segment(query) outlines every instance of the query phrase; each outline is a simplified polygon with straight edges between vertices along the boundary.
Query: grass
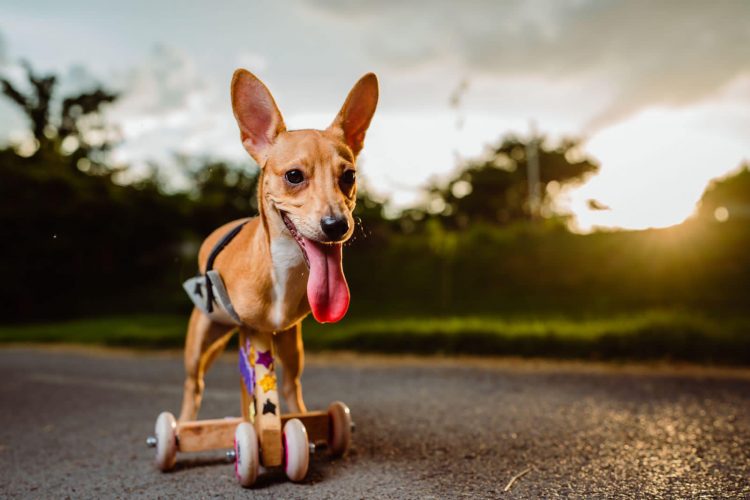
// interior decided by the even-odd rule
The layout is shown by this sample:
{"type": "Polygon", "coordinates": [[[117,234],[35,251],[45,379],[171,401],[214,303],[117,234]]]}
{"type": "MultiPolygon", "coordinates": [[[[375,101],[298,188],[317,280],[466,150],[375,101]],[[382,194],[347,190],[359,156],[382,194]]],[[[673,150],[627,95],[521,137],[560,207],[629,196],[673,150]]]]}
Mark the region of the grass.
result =
{"type": "Polygon", "coordinates": [[[9,325],[0,325],[0,342],[7,343],[13,342],[30,343],[69,343],[153,348],[174,347],[182,345],[184,339],[187,317],[178,315],[133,315],[131,316],[112,316],[80,319],[48,323],[9,325]]]}
{"type": "MultiPolygon", "coordinates": [[[[573,319],[556,317],[528,318],[466,317],[446,317],[375,319],[347,319],[334,325],[320,325],[310,320],[305,321],[305,342],[307,350],[349,350],[365,352],[433,354],[510,355],[541,357],[601,359],[661,359],[750,365],[750,317],[731,318],[676,311],[646,311],[638,313],[601,318],[573,319]]],[[[187,318],[182,316],[137,315],[85,319],[42,324],[0,326],[0,342],[58,342],[109,345],[148,348],[181,347],[187,318]]]]}

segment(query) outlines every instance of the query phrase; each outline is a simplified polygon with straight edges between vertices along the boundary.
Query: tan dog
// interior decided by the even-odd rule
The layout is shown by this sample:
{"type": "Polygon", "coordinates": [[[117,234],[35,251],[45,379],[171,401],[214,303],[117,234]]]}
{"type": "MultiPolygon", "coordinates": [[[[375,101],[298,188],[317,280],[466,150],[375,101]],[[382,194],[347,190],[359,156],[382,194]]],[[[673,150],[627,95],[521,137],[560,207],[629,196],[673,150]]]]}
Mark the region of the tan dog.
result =
{"type": "MultiPolygon", "coordinates": [[[[300,382],[304,358],[300,321],[311,312],[319,322],[335,322],[343,317],[349,306],[349,291],[342,270],[342,243],[352,235],[354,224],[352,215],[356,197],[356,160],[378,101],[378,84],[374,73],[367,74],[356,83],[334,121],[327,129],[287,131],[273,97],[262,82],[246,70],[237,70],[232,78],[231,91],[233,111],[240,129],[242,144],[260,167],[258,194],[259,216],[249,220],[216,258],[213,268],[219,272],[243,330],[254,335],[272,335],[276,353],[284,369],[282,393],[291,412],[306,412],[300,382]]],[[[189,321],[185,349],[186,376],[180,421],[195,420],[199,411],[204,385],[204,375],[213,361],[223,350],[235,329],[234,325],[213,320],[196,307],[189,321]]],[[[200,271],[205,274],[209,254],[218,241],[241,221],[234,221],[219,228],[204,241],[199,254],[200,271]]]]}

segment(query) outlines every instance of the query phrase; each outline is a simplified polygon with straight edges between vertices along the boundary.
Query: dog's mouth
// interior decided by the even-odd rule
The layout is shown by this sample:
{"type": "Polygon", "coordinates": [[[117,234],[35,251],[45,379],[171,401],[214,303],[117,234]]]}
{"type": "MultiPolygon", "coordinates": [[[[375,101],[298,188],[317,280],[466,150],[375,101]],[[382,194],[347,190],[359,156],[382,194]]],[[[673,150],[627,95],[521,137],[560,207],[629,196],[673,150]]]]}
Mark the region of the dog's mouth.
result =
{"type": "Polygon", "coordinates": [[[279,211],[285,225],[300,247],[309,270],[309,276],[307,286],[307,296],[313,315],[318,322],[336,322],[342,319],[347,312],[350,301],[349,289],[343,272],[342,261],[342,243],[324,243],[307,238],[300,233],[284,211],[279,211]]]}

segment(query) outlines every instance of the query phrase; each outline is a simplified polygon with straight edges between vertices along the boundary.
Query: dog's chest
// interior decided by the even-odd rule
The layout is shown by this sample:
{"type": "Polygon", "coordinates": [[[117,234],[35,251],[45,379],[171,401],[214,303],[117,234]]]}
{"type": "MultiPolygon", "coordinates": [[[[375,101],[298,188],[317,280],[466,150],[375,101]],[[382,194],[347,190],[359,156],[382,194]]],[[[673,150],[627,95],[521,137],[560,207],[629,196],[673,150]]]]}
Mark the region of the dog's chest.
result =
{"type": "Polygon", "coordinates": [[[273,270],[273,305],[270,312],[270,321],[280,328],[290,322],[290,316],[297,315],[300,302],[306,292],[307,277],[308,273],[301,250],[294,239],[285,237],[280,237],[271,240],[271,251],[273,270]]]}

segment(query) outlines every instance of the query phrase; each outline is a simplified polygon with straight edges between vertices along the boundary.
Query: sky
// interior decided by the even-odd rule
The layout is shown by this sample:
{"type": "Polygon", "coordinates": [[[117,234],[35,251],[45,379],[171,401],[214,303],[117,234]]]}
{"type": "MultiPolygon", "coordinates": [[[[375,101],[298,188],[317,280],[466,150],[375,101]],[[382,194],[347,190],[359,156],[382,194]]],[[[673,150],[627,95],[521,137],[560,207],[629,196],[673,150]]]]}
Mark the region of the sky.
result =
{"type": "MultiPolygon", "coordinates": [[[[116,161],[133,165],[133,176],[143,172],[149,161],[167,165],[167,175],[178,187],[182,176],[173,160],[176,154],[207,156],[252,164],[240,144],[230,107],[229,84],[233,70],[242,66],[258,75],[272,91],[289,128],[324,128],[330,123],[356,79],[371,70],[379,76],[382,97],[360,158],[360,182],[398,208],[422,201],[422,186],[448,179],[462,159],[477,157],[507,132],[526,137],[534,127],[555,142],[566,136],[584,138],[583,151],[601,164],[600,173],[561,194],[559,206],[573,212],[577,229],[666,227],[688,218],[709,181],[737,169],[750,155],[750,1],[667,1],[561,0],[513,1],[387,0],[191,1],[135,0],[127,2],[29,0],[25,2],[0,0],[0,74],[21,81],[20,59],[28,59],[37,70],[59,73],[63,91],[84,90],[100,83],[123,94],[106,116],[122,130],[123,142],[114,153],[116,161]],[[610,210],[590,210],[589,199],[596,199],[610,210]]],[[[21,141],[26,127],[23,116],[5,100],[0,100],[0,142],[21,141]]]]}

